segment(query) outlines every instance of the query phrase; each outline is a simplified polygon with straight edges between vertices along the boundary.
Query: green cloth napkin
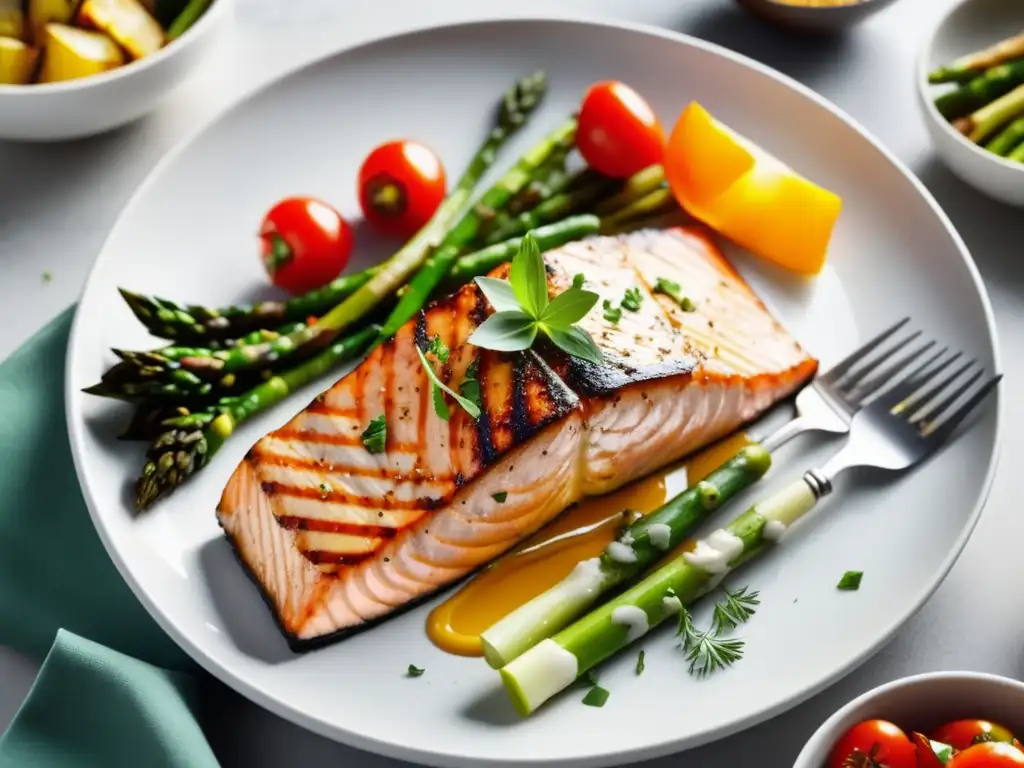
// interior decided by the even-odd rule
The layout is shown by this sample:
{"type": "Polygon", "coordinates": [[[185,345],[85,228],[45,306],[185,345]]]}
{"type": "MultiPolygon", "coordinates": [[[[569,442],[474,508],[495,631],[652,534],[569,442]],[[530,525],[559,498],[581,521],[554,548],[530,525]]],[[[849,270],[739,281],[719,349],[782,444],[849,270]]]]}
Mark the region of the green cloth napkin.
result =
{"type": "Polygon", "coordinates": [[[0,644],[45,660],[29,697],[0,741],[0,768],[152,767],[199,768],[218,765],[196,719],[198,692],[208,679],[191,675],[199,669],[156,625],[120,577],[95,533],[76,478],[66,432],[64,404],[64,359],[74,309],[68,309],[0,365],[0,644]]]}

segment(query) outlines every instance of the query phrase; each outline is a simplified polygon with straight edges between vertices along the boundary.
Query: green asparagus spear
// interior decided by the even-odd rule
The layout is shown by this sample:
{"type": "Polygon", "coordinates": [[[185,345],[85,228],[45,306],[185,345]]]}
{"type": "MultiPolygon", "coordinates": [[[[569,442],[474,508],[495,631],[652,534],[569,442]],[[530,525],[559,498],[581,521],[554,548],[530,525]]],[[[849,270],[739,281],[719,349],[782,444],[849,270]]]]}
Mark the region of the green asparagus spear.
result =
{"type": "Polygon", "coordinates": [[[935,99],[935,107],[946,119],[951,120],[967,115],[1004,95],[1016,87],[1024,83],[1024,59],[1000,65],[989,69],[966,84],[935,99]]]}
{"type": "Polygon", "coordinates": [[[594,210],[601,218],[612,214],[642,198],[665,187],[666,181],[663,167],[659,165],[653,165],[636,173],[625,181],[621,190],[614,196],[604,201],[594,210]]]}
{"type": "Polygon", "coordinates": [[[983,50],[974,52],[962,57],[947,65],[940,67],[929,74],[929,82],[935,84],[954,82],[962,83],[966,82],[990,68],[1017,58],[1024,57],[1024,34],[1020,34],[1001,41],[983,50]]]}
{"type": "MultiPolygon", "coordinates": [[[[449,292],[470,281],[475,277],[485,275],[498,266],[511,261],[521,246],[522,238],[518,237],[504,242],[489,246],[474,253],[459,258],[438,289],[449,292]]],[[[596,216],[584,214],[567,218],[555,223],[540,227],[531,232],[542,252],[553,249],[565,244],[598,233],[600,223],[596,216]]]]}
{"type": "Polygon", "coordinates": [[[613,213],[602,218],[602,233],[608,233],[616,230],[626,223],[642,218],[676,210],[678,206],[671,190],[666,187],[656,190],[632,202],[613,213]]]}
{"type": "Polygon", "coordinates": [[[136,508],[140,511],[149,507],[158,499],[170,493],[204,467],[239,425],[252,416],[273,406],[300,388],[320,377],[332,368],[364,351],[379,331],[373,325],[345,338],[334,341],[328,348],[296,367],[276,375],[240,396],[225,398],[213,407],[164,421],[165,430],[155,439],[147,453],[147,460],[136,486],[136,508]]]}
{"type": "Polygon", "coordinates": [[[212,0],[190,0],[181,12],[168,27],[166,35],[168,41],[174,40],[180,37],[198,21],[212,3],[212,0]]]}
{"type": "Polygon", "coordinates": [[[299,322],[324,314],[368,282],[381,269],[375,266],[358,273],[342,276],[323,287],[286,301],[266,301],[251,305],[236,305],[218,308],[205,307],[201,305],[180,305],[165,299],[140,294],[120,289],[121,294],[135,315],[153,335],[182,342],[210,346],[213,341],[239,337],[253,330],[274,328],[287,322],[299,322]]]}
{"type": "Polygon", "coordinates": [[[434,253],[429,256],[409,282],[398,303],[383,325],[378,343],[385,341],[420,310],[432,292],[449,271],[459,254],[479,235],[482,226],[493,212],[506,206],[510,198],[527,184],[539,166],[545,162],[558,147],[575,135],[576,119],[572,118],[563,123],[520,158],[518,162],[494,185],[480,199],[449,231],[434,253]]]}
{"type": "Polygon", "coordinates": [[[1016,162],[1020,162],[1024,163],[1024,142],[1022,142],[1007,155],[1007,159],[1016,162]]]}
{"type": "Polygon", "coordinates": [[[601,230],[602,235],[617,235],[644,229],[663,229],[682,226],[686,224],[688,219],[684,211],[677,206],[667,208],[663,211],[612,224],[604,225],[601,230]]]}
{"type": "Polygon", "coordinates": [[[616,182],[606,177],[596,175],[590,183],[555,195],[541,202],[537,206],[514,217],[510,217],[499,226],[492,230],[487,239],[488,244],[500,243],[522,235],[541,226],[559,221],[570,215],[588,210],[598,200],[615,188],[616,182]]]}
{"type": "Polygon", "coordinates": [[[763,477],[771,465],[771,457],[768,451],[757,445],[749,445],[703,480],[672,499],[657,510],[633,523],[601,556],[582,562],[563,580],[501,619],[482,634],[481,639],[486,660],[494,668],[502,667],[544,639],[551,636],[585,613],[601,596],[638,575],[684,541],[719,507],[763,477]]]}
{"type": "Polygon", "coordinates": [[[141,401],[136,407],[131,419],[123,432],[118,436],[118,440],[131,441],[152,441],[166,429],[162,423],[169,419],[189,415],[189,409],[179,405],[170,405],[160,400],[141,401]]]}
{"type": "Polygon", "coordinates": [[[518,712],[525,717],[588,671],[710,591],[726,573],[769,549],[782,532],[802,517],[814,506],[815,496],[808,484],[801,479],[766,502],[752,507],[724,527],[698,542],[695,548],[656,570],[632,587],[551,637],[543,640],[499,670],[502,681],[518,712]]]}
{"type": "MultiPolygon", "coordinates": [[[[549,160],[538,171],[528,184],[510,199],[503,213],[514,216],[533,208],[544,200],[562,191],[578,174],[570,174],[567,168],[567,158],[574,145],[574,135],[566,143],[556,148],[549,160]]],[[[484,234],[489,235],[492,229],[487,227],[484,234]]],[[[495,222],[501,217],[495,217],[495,222]]]]}
{"type": "MultiPolygon", "coordinates": [[[[208,356],[181,357],[177,362],[183,368],[207,379],[262,368],[307,354],[330,344],[343,330],[364,319],[370,311],[401,287],[411,275],[421,268],[430,253],[443,243],[462,244],[476,234],[476,225],[466,220],[484,216],[480,209],[465,216],[452,228],[451,223],[468,202],[474,187],[495,160],[498,150],[525,122],[546,90],[546,77],[538,72],[518,82],[504,97],[496,123],[454,189],[440,206],[431,219],[400,251],[386,261],[366,283],[313,324],[293,333],[269,341],[214,352],[208,356]]],[[[408,305],[416,292],[408,290],[399,303],[408,305]]]]}
{"type": "Polygon", "coordinates": [[[1024,118],[1018,118],[1001,131],[991,140],[985,144],[985,149],[997,155],[1006,156],[1024,140],[1024,118]]]}
{"type": "Polygon", "coordinates": [[[973,142],[980,142],[1006,123],[1018,116],[1024,111],[1024,85],[1021,85],[995,101],[985,106],[968,116],[954,121],[954,127],[973,142]]]}

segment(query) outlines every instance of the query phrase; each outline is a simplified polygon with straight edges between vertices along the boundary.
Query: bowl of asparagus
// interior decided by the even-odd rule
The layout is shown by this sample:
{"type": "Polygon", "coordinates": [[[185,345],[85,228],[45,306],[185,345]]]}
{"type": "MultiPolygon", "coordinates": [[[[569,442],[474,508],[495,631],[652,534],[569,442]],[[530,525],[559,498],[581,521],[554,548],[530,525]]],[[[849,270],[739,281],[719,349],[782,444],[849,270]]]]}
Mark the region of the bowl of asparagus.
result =
{"type": "Polygon", "coordinates": [[[1024,3],[1001,0],[961,0],[940,22],[920,58],[918,76],[918,95],[926,125],[939,155],[955,174],[985,194],[1011,205],[1024,206],[1024,3]]]}

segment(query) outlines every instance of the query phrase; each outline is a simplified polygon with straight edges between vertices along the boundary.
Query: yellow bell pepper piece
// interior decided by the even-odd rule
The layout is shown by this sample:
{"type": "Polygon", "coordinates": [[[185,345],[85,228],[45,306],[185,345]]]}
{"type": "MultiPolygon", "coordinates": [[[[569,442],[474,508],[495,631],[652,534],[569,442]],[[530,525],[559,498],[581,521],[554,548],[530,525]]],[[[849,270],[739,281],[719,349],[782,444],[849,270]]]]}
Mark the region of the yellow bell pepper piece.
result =
{"type": "Polygon", "coordinates": [[[716,120],[700,104],[692,103],[682,113],[668,142],[664,165],[671,189],[682,207],[723,235],[757,255],[790,269],[806,274],[817,274],[825,263],[828,245],[843,203],[840,197],[800,176],[783,163],[716,120]]]}

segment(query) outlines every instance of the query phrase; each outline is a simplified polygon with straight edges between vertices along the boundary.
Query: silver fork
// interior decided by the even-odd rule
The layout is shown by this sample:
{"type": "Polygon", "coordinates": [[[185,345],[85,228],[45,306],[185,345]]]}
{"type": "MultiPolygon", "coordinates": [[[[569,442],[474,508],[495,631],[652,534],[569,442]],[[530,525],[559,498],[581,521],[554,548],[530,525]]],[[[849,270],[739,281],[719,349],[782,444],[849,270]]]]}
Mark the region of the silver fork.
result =
{"type": "Polygon", "coordinates": [[[910,334],[878,356],[867,359],[909,322],[909,318],[904,318],[870,340],[823,373],[819,374],[799,392],[795,400],[796,416],[762,439],[756,440],[770,453],[804,432],[820,431],[843,435],[849,432],[852,420],[868,398],[935,345],[933,341],[921,345],[908,354],[886,365],[896,355],[920,336],[920,331],[910,334]]]}
{"type": "Polygon", "coordinates": [[[950,440],[959,425],[988,397],[1002,378],[1001,374],[990,377],[982,384],[977,384],[984,377],[984,369],[971,360],[950,371],[962,354],[958,352],[928,361],[886,388],[853,416],[850,436],[845,446],[821,467],[808,470],[802,477],[753,508],[775,524],[771,531],[766,525],[765,538],[777,539],[791,523],[801,518],[820,500],[832,492],[835,479],[844,471],[858,467],[869,467],[892,471],[905,471],[917,466],[950,440]]]}

